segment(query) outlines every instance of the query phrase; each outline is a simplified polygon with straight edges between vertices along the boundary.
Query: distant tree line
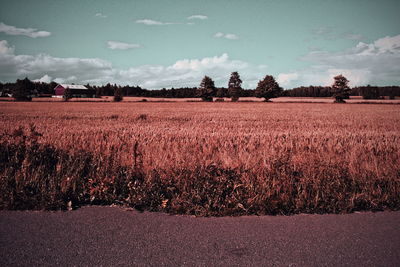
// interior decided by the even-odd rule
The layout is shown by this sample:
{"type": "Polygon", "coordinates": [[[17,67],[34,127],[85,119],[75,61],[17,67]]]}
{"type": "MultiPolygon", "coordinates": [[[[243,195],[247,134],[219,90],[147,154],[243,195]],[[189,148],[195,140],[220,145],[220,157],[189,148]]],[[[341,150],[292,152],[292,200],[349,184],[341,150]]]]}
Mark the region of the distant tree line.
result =
{"type": "Polygon", "coordinates": [[[382,97],[387,96],[391,99],[395,99],[395,96],[400,96],[400,86],[387,86],[381,87],[368,85],[366,86],[356,87],[352,88],[352,95],[361,96],[365,99],[378,99],[382,97]]]}
{"type": "MultiPolygon", "coordinates": [[[[396,96],[400,96],[400,86],[374,86],[369,85],[356,87],[351,88],[349,95],[352,96],[361,96],[365,99],[378,99],[384,96],[387,96],[393,100],[396,96]]],[[[332,97],[333,93],[330,86],[302,86],[291,89],[283,91],[282,96],[295,97],[332,97]]]]}
{"type": "MultiPolygon", "coordinates": [[[[97,97],[106,96],[114,96],[116,101],[120,101],[124,96],[145,97],[176,98],[194,98],[199,97],[206,101],[212,101],[214,97],[219,101],[223,101],[224,98],[230,97],[232,101],[236,101],[241,97],[262,97],[267,101],[271,98],[280,96],[293,97],[335,97],[335,90],[334,85],[337,81],[339,87],[343,85],[341,89],[347,92],[341,96],[344,100],[350,96],[361,96],[365,99],[378,99],[387,96],[393,100],[396,96],[400,96],[400,86],[371,86],[371,85],[348,88],[348,80],[345,81],[341,78],[335,79],[335,83],[331,86],[302,86],[287,90],[283,90],[271,75],[266,75],[263,80],[260,80],[256,89],[244,89],[241,87],[242,81],[238,73],[233,71],[226,87],[216,87],[211,77],[205,76],[200,83],[198,87],[185,87],[168,89],[164,88],[155,90],[144,89],[139,86],[131,86],[127,85],[123,86],[109,83],[101,86],[97,86],[86,84],[86,88],[95,90],[97,97]]],[[[20,101],[28,101],[33,97],[44,97],[53,95],[57,83],[53,82],[48,83],[40,82],[34,82],[27,78],[19,79],[13,83],[0,83],[0,96],[12,96],[20,101]]]]}

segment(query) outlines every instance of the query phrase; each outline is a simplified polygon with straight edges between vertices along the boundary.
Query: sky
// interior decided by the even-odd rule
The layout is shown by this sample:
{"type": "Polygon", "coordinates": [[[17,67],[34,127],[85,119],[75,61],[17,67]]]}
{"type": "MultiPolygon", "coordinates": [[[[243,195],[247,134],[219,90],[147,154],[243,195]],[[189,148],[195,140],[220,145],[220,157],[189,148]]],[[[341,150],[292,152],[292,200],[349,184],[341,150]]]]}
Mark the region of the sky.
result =
{"type": "Polygon", "coordinates": [[[313,85],[330,85],[335,75],[342,74],[349,78],[351,86],[368,85],[400,85],[400,0],[392,0],[224,0],[79,0],[62,1],[58,0],[0,0],[0,82],[8,82],[27,77],[35,81],[99,85],[109,83],[136,85],[149,89],[198,86],[205,74],[210,76],[218,86],[227,86],[231,71],[238,71],[243,81],[243,88],[253,89],[265,75],[273,75],[283,88],[313,85]]]}

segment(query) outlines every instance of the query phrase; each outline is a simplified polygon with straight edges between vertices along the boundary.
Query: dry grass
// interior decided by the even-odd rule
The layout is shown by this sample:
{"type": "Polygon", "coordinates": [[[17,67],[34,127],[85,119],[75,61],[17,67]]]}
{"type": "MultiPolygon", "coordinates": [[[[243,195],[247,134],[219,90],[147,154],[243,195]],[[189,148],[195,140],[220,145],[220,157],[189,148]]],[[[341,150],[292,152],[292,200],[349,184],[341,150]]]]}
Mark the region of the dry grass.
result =
{"type": "Polygon", "coordinates": [[[202,215],[274,214],[351,212],[357,210],[400,209],[400,105],[367,105],[271,103],[4,103],[0,104],[1,127],[3,134],[1,143],[0,190],[0,207],[11,209],[65,208],[70,201],[75,205],[94,203],[102,204],[123,203],[142,209],[202,215]],[[32,122],[43,136],[32,137],[28,129],[32,122]],[[16,131],[20,125],[24,128],[23,133],[16,131]]]}

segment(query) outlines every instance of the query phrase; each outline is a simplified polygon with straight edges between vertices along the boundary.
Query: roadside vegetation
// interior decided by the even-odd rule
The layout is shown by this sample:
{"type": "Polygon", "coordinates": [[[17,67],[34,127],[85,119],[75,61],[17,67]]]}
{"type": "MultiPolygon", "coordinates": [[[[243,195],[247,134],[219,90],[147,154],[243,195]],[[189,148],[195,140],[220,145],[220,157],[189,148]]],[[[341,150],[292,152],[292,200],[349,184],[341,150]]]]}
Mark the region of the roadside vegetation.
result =
{"type": "Polygon", "coordinates": [[[114,103],[105,104],[65,103],[1,103],[0,108],[1,123],[0,156],[0,209],[67,209],[89,204],[113,204],[126,205],[144,210],[203,216],[215,216],[257,214],[339,213],[370,210],[398,210],[400,206],[400,114],[398,105],[356,105],[288,104],[238,103],[229,106],[222,103],[114,103]]]}

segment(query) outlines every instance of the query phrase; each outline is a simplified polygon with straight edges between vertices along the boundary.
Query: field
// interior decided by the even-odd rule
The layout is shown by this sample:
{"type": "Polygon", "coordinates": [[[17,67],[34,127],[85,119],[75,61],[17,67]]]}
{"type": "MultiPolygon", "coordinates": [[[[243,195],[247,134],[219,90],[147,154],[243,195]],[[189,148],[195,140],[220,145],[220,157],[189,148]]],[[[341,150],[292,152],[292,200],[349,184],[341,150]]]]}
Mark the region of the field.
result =
{"type": "MultiPolygon", "coordinates": [[[[331,103],[335,100],[331,97],[279,97],[270,100],[273,102],[280,103],[331,103]]],[[[122,102],[201,102],[201,98],[173,98],[139,97],[124,97],[122,102]]],[[[386,95],[385,99],[364,99],[360,96],[350,96],[350,98],[345,101],[350,104],[368,103],[369,104],[400,104],[400,98],[390,99],[386,95]]],[[[73,98],[68,101],[70,102],[113,102],[113,96],[103,96],[100,98],[73,98]]],[[[63,102],[62,98],[39,97],[35,97],[31,100],[34,102],[63,102]]],[[[238,102],[263,102],[265,98],[249,97],[241,97],[238,102]]],[[[14,101],[14,98],[8,97],[0,97],[0,102],[5,102],[14,101]]],[[[223,102],[231,102],[230,98],[225,97],[223,102]]]]}
{"type": "Polygon", "coordinates": [[[400,105],[366,105],[303,103],[139,103],[52,103],[48,102],[16,103],[1,102],[0,107],[0,133],[2,137],[0,147],[0,209],[48,209],[71,208],[87,204],[122,204],[145,210],[212,216],[252,214],[342,213],[360,210],[399,210],[400,203],[400,105]]]}

